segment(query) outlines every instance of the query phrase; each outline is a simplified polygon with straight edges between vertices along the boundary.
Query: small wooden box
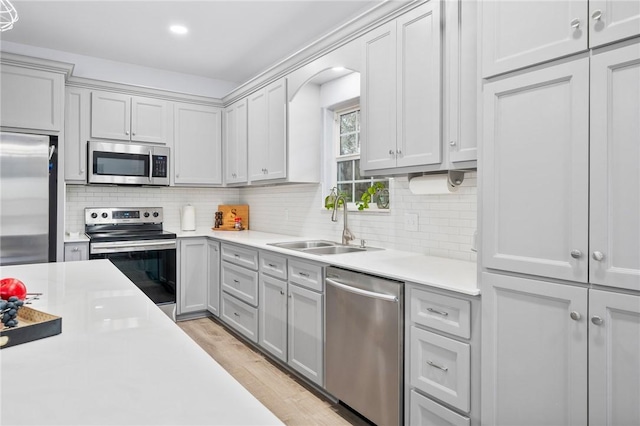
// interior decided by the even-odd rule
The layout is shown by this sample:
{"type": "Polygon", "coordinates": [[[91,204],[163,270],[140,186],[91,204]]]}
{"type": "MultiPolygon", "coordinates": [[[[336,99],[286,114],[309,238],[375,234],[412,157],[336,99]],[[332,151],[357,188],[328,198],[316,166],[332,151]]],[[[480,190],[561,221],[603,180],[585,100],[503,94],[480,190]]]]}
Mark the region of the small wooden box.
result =
{"type": "Polygon", "coordinates": [[[17,326],[12,328],[3,328],[0,332],[0,349],[4,349],[9,347],[59,334],[61,333],[61,317],[56,316],[36,310],[27,306],[22,306],[18,311],[17,318],[19,322],[17,326]]]}
{"type": "Polygon", "coordinates": [[[232,231],[235,230],[235,218],[239,216],[242,220],[243,230],[249,229],[249,205],[219,205],[217,210],[223,212],[223,222],[221,227],[217,228],[211,228],[214,230],[219,230],[223,231],[230,230],[232,231]]]}

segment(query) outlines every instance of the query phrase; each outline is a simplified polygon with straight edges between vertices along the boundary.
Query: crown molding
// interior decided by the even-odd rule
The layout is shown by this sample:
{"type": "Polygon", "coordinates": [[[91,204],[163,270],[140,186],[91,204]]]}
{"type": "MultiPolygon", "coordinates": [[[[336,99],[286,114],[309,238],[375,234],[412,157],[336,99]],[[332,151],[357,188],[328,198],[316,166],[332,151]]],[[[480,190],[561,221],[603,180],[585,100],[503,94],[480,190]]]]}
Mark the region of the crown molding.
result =
{"type": "Polygon", "coordinates": [[[66,79],[68,80],[72,73],[75,65],[73,64],[57,61],[34,57],[6,52],[0,51],[0,63],[10,65],[39,70],[64,74],[66,79]]]}

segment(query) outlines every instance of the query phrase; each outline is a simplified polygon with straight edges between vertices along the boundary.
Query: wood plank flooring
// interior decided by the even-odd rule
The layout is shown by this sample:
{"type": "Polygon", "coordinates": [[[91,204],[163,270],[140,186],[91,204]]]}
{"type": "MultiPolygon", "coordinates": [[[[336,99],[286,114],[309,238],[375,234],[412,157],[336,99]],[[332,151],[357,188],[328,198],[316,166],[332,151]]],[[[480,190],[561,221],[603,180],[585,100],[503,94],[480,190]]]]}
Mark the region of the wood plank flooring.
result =
{"type": "Polygon", "coordinates": [[[325,425],[329,426],[352,425],[364,426],[368,423],[341,405],[333,403],[301,381],[297,379],[263,355],[238,339],[216,320],[209,318],[202,318],[177,323],[188,335],[262,403],[287,425],[325,425]]]}

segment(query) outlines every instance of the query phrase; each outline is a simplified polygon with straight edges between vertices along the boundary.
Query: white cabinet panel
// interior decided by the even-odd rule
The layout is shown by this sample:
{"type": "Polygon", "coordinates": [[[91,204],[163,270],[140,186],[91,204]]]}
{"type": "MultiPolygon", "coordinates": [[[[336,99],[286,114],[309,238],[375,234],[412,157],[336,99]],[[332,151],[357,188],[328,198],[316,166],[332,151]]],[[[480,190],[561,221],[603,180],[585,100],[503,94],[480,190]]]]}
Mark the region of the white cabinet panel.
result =
{"type": "Polygon", "coordinates": [[[482,321],[483,325],[482,362],[482,424],[523,425],[586,425],[587,419],[587,289],[583,288],[521,278],[482,273],[482,321]],[[577,321],[571,318],[572,312],[577,321]]]}
{"type": "Polygon", "coordinates": [[[438,294],[412,287],[410,290],[410,319],[415,323],[464,338],[469,339],[471,336],[471,305],[470,301],[438,294]]]}
{"type": "Polygon", "coordinates": [[[289,297],[288,306],[288,362],[291,367],[316,384],[322,386],[324,381],[323,364],[324,337],[323,332],[323,295],[296,285],[289,285],[288,292],[289,297]]]}
{"type": "Polygon", "coordinates": [[[221,278],[221,286],[224,291],[253,306],[258,306],[258,273],[255,271],[251,271],[243,267],[224,262],[222,265],[221,278]]]}
{"type": "Polygon", "coordinates": [[[167,136],[169,133],[168,127],[170,114],[169,105],[165,101],[154,99],[133,96],[131,100],[131,140],[138,142],[159,143],[163,144],[167,143],[167,136]]]}
{"type": "Polygon", "coordinates": [[[248,178],[247,174],[248,160],[247,146],[248,140],[248,131],[247,100],[243,99],[226,108],[224,112],[224,136],[223,140],[224,148],[225,183],[229,184],[238,183],[246,183],[248,178]]]}
{"type": "Polygon", "coordinates": [[[482,76],[487,77],[572,54],[587,49],[588,18],[587,13],[587,1],[562,0],[549,2],[531,1],[482,1],[482,76]]]}
{"type": "Polygon", "coordinates": [[[221,317],[223,321],[254,343],[258,343],[258,310],[222,291],[222,300],[221,317]]]}
{"type": "Polygon", "coordinates": [[[75,261],[81,261],[89,259],[89,242],[81,242],[77,243],[64,243],[64,262],[75,261]]]}
{"type": "Polygon", "coordinates": [[[0,65],[0,91],[2,95],[0,99],[0,125],[4,127],[10,127],[48,131],[61,131],[63,126],[64,92],[65,79],[63,74],[56,73],[4,64],[0,65]]]}
{"type": "Polygon", "coordinates": [[[640,1],[634,0],[589,0],[589,27],[590,47],[595,47],[626,38],[640,35],[640,1]]]}
{"type": "Polygon", "coordinates": [[[484,100],[483,241],[483,262],[486,267],[583,282],[587,282],[588,224],[588,171],[589,137],[588,133],[589,103],[588,59],[583,58],[487,84],[484,89],[484,100]]]}
{"type": "Polygon", "coordinates": [[[260,287],[259,298],[260,302],[259,311],[259,344],[267,351],[281,360],[287,362],[287,282],[262,274],[260,276],[260,287]]]}
{"type": "Polygon", "coordinates": [[[174,141],[175,185],[218,185],[222,183],[222,147],[221,140],[222,136],[221,121],[222,112],[220,108],[181,103],[174,106],[175,120],[174,128],[175,134],[174,141]]]}
{"type": "Polygon", "coordinates": [[[219,242],[207,239],[208,271],[207,270],[208,277],[207,306],[208,311],[216,316],[220,316],[220,295],[221,289],[220,282],[221,278],[220,263],[220,244],[219,242]]]}
{"type": "Polygon", "coordinates": [[[640,425],[640,351],[640,296],[614,293],[591,289],[589,301],[589,421],[590,425],[640,425]]]}
{"type": "Polygon", "coordinates": [[[192,312],[203,311],[207,309],[207,292],[208,284],[207,273],[208,269],[207,242],[206,238],[197,238],[195,239],[183,239],[179,241],[179,293],[178,314],[182,314],[192,312]]]}
{"type": "Polygon", "coordinates": [[[470,426],[471,423],[469,418],[461,415],[437,403],[411,389],[410,394],[410,420],[404,423],[413,426],[470,426]]]}
{"type": "Polygon", "coordinates": [[[94,91],[91,95],[91,134],[92,138],[100,138],[122,140],[130,140],[131,118],[131,96],[122,94],[105,92],[94,91]]]}
{"type": "Polygon", "coordinates": [[[593,55],[591,65],[590,174],[590,234],[589,281],[593,283],[635,290],[640,290],[640,171],[638,164],[640,157],[640,92],[640,43],[593,55]],[[600,261],[593,257],[598,251],[604,256],[600,261]]]}
{"type": "Polygon", "coordinates": [[[90,90],[69,87],[66,89],[65,120],[64,157],[65,183],[74,183],[85,184],[87,180],[86,170],[87,162],[87,143],[90,137],[89,129],[90,127],[90,90]]]}

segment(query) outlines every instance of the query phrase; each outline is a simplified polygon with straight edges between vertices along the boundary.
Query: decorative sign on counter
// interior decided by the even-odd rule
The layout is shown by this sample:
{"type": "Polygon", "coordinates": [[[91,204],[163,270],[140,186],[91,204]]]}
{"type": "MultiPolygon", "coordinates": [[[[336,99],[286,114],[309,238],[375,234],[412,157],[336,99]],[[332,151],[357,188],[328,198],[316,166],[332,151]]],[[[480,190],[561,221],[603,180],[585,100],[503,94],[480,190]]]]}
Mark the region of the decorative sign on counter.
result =
{"type": "Polygon", "coordinates": [[[27,306],[23,306],[19,309],[17,318],[19,322],[17,326],[12,328],[3,328],[0,332],[0,349],[4,349],[13,346],[56,335],[61,333],[61,326],[62,318],[36,310],[27,306]]]}
{"type": "Polygon", "coordinates": [[[222,224],[218,227],[211,228],[214,230],[228,231],[241,230],[245,230],[249,229],[249,205],[218,205],[218,212],[222,212],[222,224]],[[240,222],[240,229],[238,229],[237,223],[240,222]]]}

